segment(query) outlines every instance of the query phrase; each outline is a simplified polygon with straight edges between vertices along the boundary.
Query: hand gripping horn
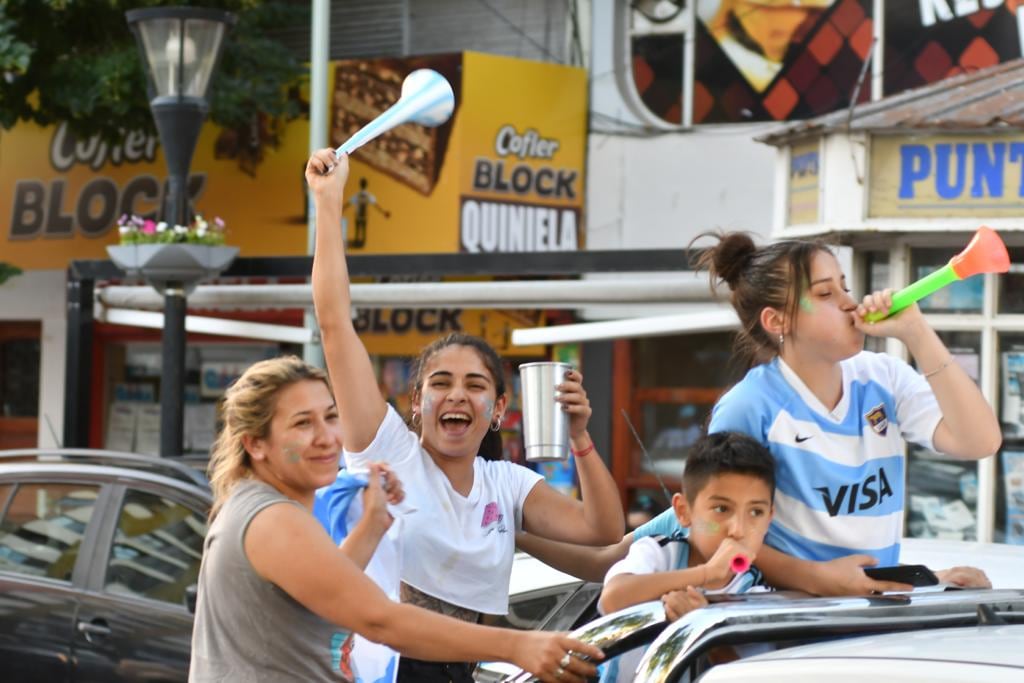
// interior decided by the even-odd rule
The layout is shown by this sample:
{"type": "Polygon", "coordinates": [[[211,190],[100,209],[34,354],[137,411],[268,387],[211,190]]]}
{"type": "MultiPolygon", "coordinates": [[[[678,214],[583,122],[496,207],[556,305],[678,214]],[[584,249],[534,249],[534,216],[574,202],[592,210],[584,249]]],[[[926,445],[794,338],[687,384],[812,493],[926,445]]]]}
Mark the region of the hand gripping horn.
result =
{"type": "Polygon", "coordinates": [[[412,122],[431,127],[439,126],[449,119],[454,109],[454,94],[450,83],[438,72],[428,69],[419,69],[412,72],[404,79],[400,98],[396,103],[368,123],[334,151],[339,158],[342,153],[351,153],[390,129],[407,122],[412,122]]]}
{"type": "Polygon", "coordinates": [[[892,298],[892,306],[886,315],[877,312],[866,315],[864,321],[875,322],[894,314],[953,282],[978,274],[987,273],[1004,273],[1009,270],[1010,260],[1006,247],[999,235],[993,229],[983,226],[976,233],[964,250],[952,258],[948,264],[911,284],[895,293],[892,298]]]}

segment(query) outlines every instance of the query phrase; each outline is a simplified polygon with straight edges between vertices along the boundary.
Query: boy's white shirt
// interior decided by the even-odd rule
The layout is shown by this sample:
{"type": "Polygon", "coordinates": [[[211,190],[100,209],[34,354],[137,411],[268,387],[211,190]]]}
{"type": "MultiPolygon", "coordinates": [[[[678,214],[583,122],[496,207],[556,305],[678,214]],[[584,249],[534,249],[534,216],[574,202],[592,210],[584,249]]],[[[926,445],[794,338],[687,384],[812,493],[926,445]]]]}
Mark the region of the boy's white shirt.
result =
{"type": "MultiPolygon", "coordinates": [[[[689,546],[689,541],[684,538],[664,546],[659,542],[660,536],[650,536],[638,539],[631,544],[627,556],[613,565],[609,570],[604,581],[605,586],[615,577],[621,575],[643,575],[685,569],[685,565],[680,567],[679,556],[684,545],[689,546]]],[[[615,670],[616,676],[612,679],[605,670],[600,679],[601,683],[627,683],[633,680],[635,672],[647,647],[638,647],[619,656],[615,670]]],[[[735,575],[725,587],[718,589],[703,589],[703,594],[722,594],[735,593],[748,579],[745,573],[735,575]]],[[[763,586],[754,586],[744,592],[758,592],[768,590],[763,586]]],[[[612,667],[613,661],[604,666],[612,667]]]]}
{"type": "MultiPolygon", "coordinates": [[[[627,556],[613,565],[609,570],[604,581],[605,586],[616,576],[626,574],[638,575],[651,574],[675,570],[681,543],[675,543],[670,547],[671,557],[661,545],[656,537],[645,537],[635,541],[630,547],[627,556]]],[[[724,594],[733,593],[743,582],[744,574],[737,574],[727,585],[719,589],[703,589],[704,594],[724,594]]],[[[746,592],[756,592],[765,588],[756,586],[746,592]]]]}

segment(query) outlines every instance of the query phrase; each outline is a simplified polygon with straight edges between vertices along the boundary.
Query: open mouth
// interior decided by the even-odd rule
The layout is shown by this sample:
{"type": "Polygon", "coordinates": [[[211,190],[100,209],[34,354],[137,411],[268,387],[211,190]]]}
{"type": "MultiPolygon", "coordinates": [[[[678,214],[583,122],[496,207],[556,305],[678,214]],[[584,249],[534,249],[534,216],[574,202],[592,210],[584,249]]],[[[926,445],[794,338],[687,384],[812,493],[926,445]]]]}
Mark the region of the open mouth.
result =
{"type": "Polygon", "coordinates": [[[467,433],[472,423],[472,418],[468,413],[456,411],[452,411],[441,415],[439,422],[443,433],[449,436],[461,436],[467,433]]]}

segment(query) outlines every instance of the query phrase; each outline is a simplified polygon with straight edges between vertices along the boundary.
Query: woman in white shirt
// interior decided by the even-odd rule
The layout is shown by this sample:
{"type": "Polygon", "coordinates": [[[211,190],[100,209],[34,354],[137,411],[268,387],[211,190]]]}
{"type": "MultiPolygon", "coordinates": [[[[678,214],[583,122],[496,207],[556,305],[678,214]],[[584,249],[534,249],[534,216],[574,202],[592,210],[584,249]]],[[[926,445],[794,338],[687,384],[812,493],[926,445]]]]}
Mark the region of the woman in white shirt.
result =
{"type": "MultiPolygon", "coordinates": [[[[417,363],[412,392],[412,429],[382,398],[369,357],[352,324],[348,273],[339,226],[348,167],[347,155],[337,159],[330,148],[313,154],[305,172],[316,205],[317,231],[313,273],[313,295],[325,356],[340,412],[348,467],[358,470],[374,459],[387,461],[404,484],[407,504],[417,511],[402,519],[402,600],[469,621],[507,613],[508,587],[517,530],[524,529],[541,537],[590,545],[603,545],[618,541],[624,532],[624,517],[618,490],[586,430],[591,411],[579,371],[570,371],[558,388],[558,399],[570,416],[570,436],[583,502],[560,494],[529,469],[500,459],[500,424],[508,403],[499,357],[484,340],[466,335],[451,335],[427,347],[417,363]]],[[[472,663],[459,662],[442,664],[402,659],[398,681],[471,681],[472,663]]]]}

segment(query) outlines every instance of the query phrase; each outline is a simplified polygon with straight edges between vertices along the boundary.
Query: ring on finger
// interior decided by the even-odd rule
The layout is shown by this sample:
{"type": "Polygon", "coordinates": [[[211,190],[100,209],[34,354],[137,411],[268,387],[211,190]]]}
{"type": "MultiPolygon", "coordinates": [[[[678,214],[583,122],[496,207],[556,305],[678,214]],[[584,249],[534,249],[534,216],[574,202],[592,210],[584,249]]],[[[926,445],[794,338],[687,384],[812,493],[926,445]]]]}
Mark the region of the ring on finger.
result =
{"type": "Polygon", "coordinates": [[[568,651],[559,661],[560,668],[564,669],[568,667],[571,661],[571,655],[568,651]]]}
{"type": "Polygon", "coordinates": [[[561,678],[564,673],[564,668],[560,666],[556,669],[555,674],[556,678],[561,678]]]}

